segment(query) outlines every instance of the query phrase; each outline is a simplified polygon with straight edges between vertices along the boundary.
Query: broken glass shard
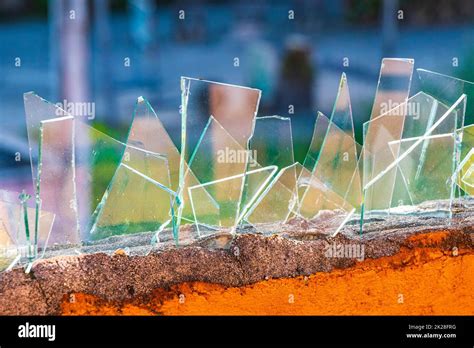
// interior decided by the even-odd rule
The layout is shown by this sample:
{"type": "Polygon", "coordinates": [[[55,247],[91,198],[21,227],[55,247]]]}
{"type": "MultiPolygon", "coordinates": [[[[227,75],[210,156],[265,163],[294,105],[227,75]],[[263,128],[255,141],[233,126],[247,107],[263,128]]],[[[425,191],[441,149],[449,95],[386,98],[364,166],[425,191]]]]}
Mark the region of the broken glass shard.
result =
{"type": "Polygon", "coordinates": [[[78,209],[79,213],[81,230],[81,240],[87,240],[90,229],[93,222],[92,216],[100,202],[119,165],[126,147],[123,143],[78,120],[75,120],[75,130],[76,134],[80,133],[83,136],[75,138],[76,185],[84,190],[77,194],[78,209]]]}
{"type": "Polygon", "coordinates": [[[312,173],[314,171],[321,148],[329,126],[329,119],[324,116],[319,117],[322,113],[318,112],[314,127],[312,139],[303,163],[304,168],[312,173]]]}
{"type": "MultiPolygon", "coordinates": [[[[465,111],[466,96],[462,95],[449,109],[438,101],[420,92],[415,97],[421,102],[417,115],[426,122],[427,128],[422,136],[407,138],[398,141],[394,140],[389,143],[394,161],[376,175],[364,187],[365,193],[369,188],[379,185],[375,198],[380,198],[381,194],[390,194],[393,187],[389,190],[380,185],[386,175],[393,176],[399,170],[403,175],[402,179],[406,186],[413,204],[435,199],[449,199],[448,206],[449,212],[454,195],[454,184],[451,179],[459,159],[459,145],[458,125],[462,124],[465,111]],[[433,185],[438,186],[433,189],[433,185]]],[[[415,129],[420,130],[420,128],[407,126],[407,134],[416,134],[415,129]]],[[[363,204],[370,203],[366,199],[363,204]]]]}
{"type": "Polygon", "coordinates": [[[302,165],[298,163],[293,164],[280,170],[274,179],[257,199],[248,212],[245,217],[245,221],[253,225],[257,231],[264,233],[271,233],[279,231],[282,224],[286,223],[293,212],[294,212],[298,202],[298,195],[296,183],[296,173],[298,169],[302,170],[302,165]]]}
{"type": "Polygon", "coordinates": [[[234,234],[237,226],[244,216],[238,212],[246,212],[253,204],[277,170],[277,166],[270,166],[252,170],[239,174],[212,181],[196,186],[188,187],[189,195],[193,209],[194,218],[199,236],[212,234],[220,230],[226,230],[234,234]],[[262,182],[251,195],[249,195],[246,208],[240,209],[240,199],[235,199],[235,194],[238,189],[242,192],[245,178],[251,178],[254,176],[258,178],[252,182],[262,182]],[[211,203],[207,203],[209,194],[212,199],[211,203]],[[201,198],[205,197],[205,203],[203,206],[201,198]]]}
{"type": "MultiPolygon", "coordinates": [[[[37,210],[45,210],[54,213],[56,217],[50,238],[50,244],[56,244],[63,245],[80,243],[76,196],[74,149],[74,118],[71,116],[63,117],[41,121],[40,132],[40,137],[38,174],[36,190],[37,198],[37,210]]],[[[39,228],[39,225],[34,228],[39,228]]]]}
{"type": "Polygon", "coordinates": [[[466,116],[465,123],[470,124],[474,123],[474,83],[453,77],[422,69],[416,69],[420,80],[420,86],[422,91],[430,95],[446,105],[451,105],[455,103],[463,93],[467,95],[466,104],[466,116]]]}
{"type": "MultiPolygon", "coordinates": [[[[129,146],[125,151],[122,161],[115,174],[107,191],[97,209],[95,221],[91,231],[91,239],[95,240],[117,235],[131,234],[145,232],[157,232],[169,225],[174,213],[173,206],[176,197],[175,192],[169,189],[170,183],[167,158],[162,155],[137,149],[129,146]]],[[[150,233],[150,240],[154,234],[150,233]]]]}
{"type": "Polygon", "coordinates": [[[382,61],[377,88],[370,119],[373,119],[381,115],[386,113],[390,110],[407,101],[409,96],[414,66],[414,59],[384,58],[382,61]]]}
{"type": "MultiPolygon", "coordinates": [[[[181,136],[181,144],[179,195],[182,202],[178,215],[178,225],[187,205],[183,192],[187,191],[185,180],[189,180],[189,171],[185,167],[185,163],[191,164],[191,157],[195,151],[208,124],[208,120],[211,114],[243,149],[247,149],[248,141],[254,129],[254,124],[260,98],[261,91],[256,89],[190,78],[182,77],[181,82],[182,99],[181,108],[182,129],[181,136]]],[[[202,182],[198,174],[198,181],[202,182]]]]}

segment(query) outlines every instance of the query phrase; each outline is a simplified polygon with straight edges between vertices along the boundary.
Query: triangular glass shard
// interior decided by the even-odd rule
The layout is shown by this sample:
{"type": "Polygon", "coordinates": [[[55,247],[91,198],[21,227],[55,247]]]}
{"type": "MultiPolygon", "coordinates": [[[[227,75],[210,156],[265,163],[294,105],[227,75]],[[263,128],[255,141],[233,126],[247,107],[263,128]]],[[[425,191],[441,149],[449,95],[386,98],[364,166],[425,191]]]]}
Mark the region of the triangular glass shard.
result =
{"type": "Polygon", "coordinates": [[[441,74],[423,69],[416,69],[420,80],[420,86],[422,91],[432,96],[441,102],[447,105],[452,105],[462,94],[466,94],[467,97],[466,114],[465,124],[470,124],[474,123],[474,83],[446,75],[441,74]]]}
{"type": "Polygon", "coordinates": [[[338,128],[345,132],[354,139],[354,128],[349,88],[346,75],[343,73],[340,80],[338,91],[331,115],[330,121],[334,123],[338,128]]]}
{"type": "MultiPolygon", "coordinates": [[[[336,193],[344,198],[348,203],[354,207],[360,207],[362,200],[361,180],[358,163],[358,145],[355,140],[351,103],[349,89],[346,76],[342,74],[338,91],[332,114],[330,120],[323,122],[329,125],[319,154],[317,163],[313,173],[318,179],[322,181],[336,193]]],[[[325,118],[324,114],[320,114],[318,118],[325,118]]]]}
{"type": "Polygon", "coordinates": [[[131,125],[127,141],[127,145],[148,151],[161,154],[167,157],[170,173],[170,189],[177,192],[179,183],[179,170],[180,154],[168,133],[152,107],[145,98],[139,97],[136,104],[134,114],[133,121],[131,125]]]}
{"type": "Polygon", "coordinates": [[[329,125],[329,120],[327,117],[323,116],[320,117],[321,113],[318,112],[314,127],[312,139],[305,158],[303,164],[304,168],[305,168],[312,173],[316,165],[318,157],[324,141],[329,125]]]}
{"type": "MultiPolygon", "coordinates": [[[[327,119],[328,129],[319,156],[316,166],[308,182],[318,183],[318,185],[307,185],[307,191],[315,191],[313,192],[304,192],[300,205],[300,212],[304,218],[311,218],[318,213],[319,206],[314,204],[316,195],[323,193],[331,196],[334,194],[346,203],[338,205],[351,206],[351,209],[360,206],[362,199],[357,154],[357,146],[353,137],[340,129],[334,124],[327,119]],[[321,190],[319,183],[323,185],[325,189],[321,190]]],[[[318,118],[326,118],[321,112],[318,118]]]]}
{"type": "Polygon", "coordinates": [[[82,137],[76,137],[75,142],[76,182],[78,186],[88,191],[77,195],[78,206],[81,229],[81,239],[87,240],[89,232],[93,222],[93,214],[99,204],[111,181],[121,161],[126,145],[121,142],[78,120],[75,120],[75,130],[76,134],[81,133],[82,137]]]}
{"type": "MultiPolygon", "coordinates": [[[[167,158],[160,155],[131,147],[127,147],[121,163],[114,176],[111,183],[96,212],[96,219],[91,231],[91,240],[103,239],[112,236],[145,232],[156,232],[169,224],[173,217],[173,206],[176,196],[174,192],[169,189],[170,183],[167,158]]],[[[152,234],[149,236],[151,242],[152,234]]]]}
{"type": "Polygon", "coordinates": [[[302,164],[295,163],[280,170],[275,178],[261,194],[245,216],[245,220],[249,223],[253,225],[256,230],[262,233],[273,233],[279,231],[282,224],[284,224],[295,210],[298,202],[298,195],[296,183],[296,176],[297,168],[302,169],[302,164]]]}
{"type": "Polygon", "coordinates": [[[189,195],[193,209],[196,226],[199,236],[212,234],[220,230],[226,230],[234,234],[237,226],[244,216],[238,213],[241,211],[246,212],[254,203],[277,170],[277,166],[269,166],[249,171],[243,173],[223,178],[196,186],[188,187],[189,195]],[[252,189],[252,195],[248,197],[247,207],[242,209],[240,207],[241,203],[239,199],[235,200],[235,193],[240,186],[240,193],[244,185],[244,180],[255,176],[259,178],[252,181],[262,183],[254,192],[252,189]],[[214,204],[202,204],[200,199],[208,194],[212,197],[214,204]],[[207,192],[202,192],[204,188],[207,192]]]}

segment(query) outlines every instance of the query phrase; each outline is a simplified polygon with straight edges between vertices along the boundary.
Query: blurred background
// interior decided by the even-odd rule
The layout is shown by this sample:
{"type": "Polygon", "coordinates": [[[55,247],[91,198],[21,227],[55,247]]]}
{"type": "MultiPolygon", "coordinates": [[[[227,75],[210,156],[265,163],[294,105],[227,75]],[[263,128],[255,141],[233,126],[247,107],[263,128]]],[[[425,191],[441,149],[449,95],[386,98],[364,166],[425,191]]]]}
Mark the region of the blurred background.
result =
{"type": "Polygon", "coordinates": [[[31,192],[31,175],[23,100],[23,92],[34,91],[44,98],[55,103],[87,103],[88,109],[83,110],[88,122],[108,134],[123,140],[131,120],[136,98],[142,95],[150,101],[175,142],[179,143],[180,121],[180,76],[187,76],[252,87],[263,90],[258,116],[273,115],[292,117],[296,160],[303,161],[318,109],[329,116],[335,99],[341,73],[346,72],[350,88],[357,139],[361,143],[362,123],[369,119],[382,57],[399,57],[414,58],[416,66],[474,81],[474,0],[253,0],[225,1],[197,0],[191,1],[119,0],[0,0],[0,188],[18,191],[25,188],[31,192]]]}

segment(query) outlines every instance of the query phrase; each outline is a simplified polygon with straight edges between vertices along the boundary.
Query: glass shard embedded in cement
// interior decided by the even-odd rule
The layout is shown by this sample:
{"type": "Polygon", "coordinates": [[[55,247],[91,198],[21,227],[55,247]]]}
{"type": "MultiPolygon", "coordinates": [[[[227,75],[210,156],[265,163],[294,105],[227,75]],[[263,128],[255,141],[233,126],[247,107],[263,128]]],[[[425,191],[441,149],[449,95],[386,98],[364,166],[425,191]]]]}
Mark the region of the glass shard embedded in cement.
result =
{"type": "Polygon", "coordinates": [[[169,225],[173,217],[173,206],[176,194],[169,189],[170,183],[167,158],[161,155],[128,146],[125,151],[123,158],[96,212],[96,219],[91,231],[91,239],[95,240],[117,235],[130,234],[145,232],[156,232],[169,225]]]}
{"type": "MultiPolygon", "coordinates": [[[[249,163],[249,167],[254,169],[274,165],[283,173],[278,172],[277,176],[271,182],[269,186],[274,186],[271,191],[274,193],[278,191],[284,192],[287,191],[294,192],[296,189],[296,168],[294,160],[292,131],[290,118],[276,116],[256,117],[255,131],[250,141],[250,148],[251,160],[249,163]]],[[[261,179],[257,176],[246,177],[242,203],[242,209],[248,206],[248,197],[254,197],[254,193],[259,190],[262,183],[261,179]]],[[[256,204],[268,204],[270,201],[270,197],[264,200],[256,204]]],[[[281,217],[273,222],[281,222],[287,218],[281,219],[281,217]]],[[[290,214],[287,211],[286,215],[290,214]]],[[[264,186],[263,189],[267,190],[264,186]]]]}
{"type": "Polygon", "coordinates": [[[87,188],[87,191],[77,195],[78,209],[80,218],[81,236],[81,240],[87,240],[88,235],[93,222],[93,214],[99,204],[121,161],[126,145],[90,126],[78,120],[75,120],[75,131],[77,135],[79,132],[83,136],[75,138],[76,183],[82,188],[87,188]]]}
{"type": "Polygon", "coordinates": [[[250,170],[241,174],[234,175],[188,188],[189,192],[190,202],[193,208],[195,222],[199,236],[212,234],[220,230],[225,230],[234,233],[237,226],[244,216],[238,212],[245,213],[253,204],[277,170],[277,166],[269,166],[261,168],[250,170]],[[251,182],[258,182],[262,184],[255,187],[255,191],[252,189],[246,202],[247,206],[241,209],[241,204],[240,199],[235,199],[236,190],[240,187],[241,193],[246,178],[250,178],[251,182]],[[212,203],[208,203],[208,195],[212,196],[212,203]],[[204,196],[204,204],[201,203],[204,196]],[[251,178],[256,176],[256,179],[251,178]]]}
{"type": "Polygon", "coordinates": [[[303,169],[302,164],[295,163],[290,166],[281,169],[273,180],[258,197],[256,201],[245,216],[245,221],[253,225],[259,232],[266,233],[279,232],[281,224],[285,223],[296,209],[298,201],[298,193],[296,183],[296,175],[297,171],[303,169]]]}
{"type": "MultiPolygon", "coordinates": [[[[466,98],[464,94],[449,108],[423,93],[420,93],[409,99],[416,100],[420,103],[415,113],[420,119],[420,123],[424,122],[427,127],[422,136],[412,137],[404,136],[402,140],[395,140],[390,142],[393,162],[371,179],[364,187],[365,192],[372,187],[379,186],[372,199],[385,199],[385,194],[390,194],[393,189],[387,190],[385,185],[380,185],[384,180],[385,176],[394,176],[398,171],[403,175],[402,179],[410,195],[412,203],[416,204],[427,200],[442,199],[449,199],[448,210],[454,197],[454,182],[451,178],[459,162],[460,145],[458,131],[458,125],[462,125],[465,112],[466,98]],[[430,187],[434,185],[439,187],[430,187]]],[[[416,122],[418,120],[407,117],[407,135],[416,134],[421,130],[417,127],[410,126],[410,122],[416,122]]],[[[373,203],[366,200],[364,204],[373,203]]]]}
{"type": "Polygon", "coordinates": [[[54,215],[40,210],[39,219],[40,224],[38,230],[38,234],[35,233],[35,225],[36,211],[34,203],[26,193],[19,193],[2,190],[0,190],[0,226],[2,243],[6,241],[10,241],[6,247],[4,244],[0,247],[6,248],[5,253],[14,254],[13,245],[17,250],[17,254],[20,258],[18,261],[30,262],[38,258],[42,257],[46,249],[51,230],[54,220],[54,215]],[[8,238],[4,237],[6,232],[8,238]]]}
{"type": "MultiPolygon", "coordinates": [[[[249,139],[254,129],[254,124],[261,94],[260,90],[190,78],[182,77],[181,82],[182,101],[181,106],[181,114],[182,126],[180,150],[180,174],[179,195],[182,202],[178,215],[178,225],[187,207],[186,200],[183,194],[188,186],[185,180],[189,180],[190,176],[185,164],[191,162],[191,157],[195,152],[197,146],[208,125],[209,115],[213,117],[242,148],[246,150],[249,139]]],[[[198,175],[198,181],[202,182],[198,175]]]]}
{"type": "MultiPolygon", "coordinates": [[[[413,71],[414,61],[410,59],[383,59],[377,89],[370,120],[364,124],[364,145],[362,150],[363,172],[363,187],[393,162],[392,150],[388,143],[392,141],[401,140],[406,114],[410,109],[404,106],[410,105],[407,101],[409,93],[413,71]]],[[[367,187],[364,193],[364,210],[368,212],[375,209],[383,211],[390,208],[392,193],[396,178],[396,170],[385,176],[376,186],[367,187]]]]}
{"type": "MultiPolygon", "coordinates": [[[[326,118],[326,123],[328,123],[328,130],[324,140],[316,166],[313,172],[309,175],[301,176],[304,172],[300,175],[298,182],[299,187],[305,187],[304,193],[300,196],[299,209],[299,214],[306,219],[312,219],[325,210],[332,210],[337,209],[341,211],[343,215],[353,211],[360,204],[361,198],[359,179],[359,173],[357,157],[357,148],[353,137],[347,134],[326,118]]],[[[318,118],[325,118],[321,112],[318,118]]]]}

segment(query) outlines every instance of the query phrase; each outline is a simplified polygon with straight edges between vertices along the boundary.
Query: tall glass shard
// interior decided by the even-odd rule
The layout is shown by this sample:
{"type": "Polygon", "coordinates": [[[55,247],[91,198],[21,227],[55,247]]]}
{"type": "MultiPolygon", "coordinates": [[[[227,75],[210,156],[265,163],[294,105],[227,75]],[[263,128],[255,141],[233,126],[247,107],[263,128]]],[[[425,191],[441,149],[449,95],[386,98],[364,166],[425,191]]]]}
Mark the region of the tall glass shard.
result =
{"type": "MultiPolygon", "coordinates": [[[[447,108],[439,109],[435,100],[424,93],[418,93],[407,101],[398,105],[384,114],[364,124],[365,143],[363,149],[363,180],[364,186],[385,170],[398,156],[397,142],[404,136],[409,137],[423,135],[434,122],[435,118],[439,118],[447,108]]],[[[390,173],[385,173],[382,180],[375,182],[373,186],[368,186],[364,193],[364,207],[365,213],[377,211],[379,213],[387,212],[391,205],[392,195],[396,180],[397,170],[391,170],[390,173]]]]}
{"type": "MultiPolygon", "coordinates": [[[[355,208],[360,205],[361,199],[360,181],[359,176],[356,144],[352,136],[343,131],[326,118],[329,125],[328,130],[323,143],[316,166],[313,172],[309,177],[299,178],[299,186],[306,186],[305,191],[300,199],[299,212],[301,216],[308,219],[312,219],[324,210],[342,210],[344,215],[350,212],[355,208]]],[[[325,118],[324,114],[320,114],[317,118],[325,118]]]]}
{"type": "MultiPolygon", "coordinates": [[[[284,173],[279,173],[277,177],[272,181],[270,185],[275,186],[271,192],[280,191],[295,191],[297,178],[296,173],[297,166],[294,165],[293,141],[292,135],[291,120],[288,118],[277,116],[268,116],[264,117],[257,117],[256,120],[255,130],[250,141],[250,152],[252,159],[249,163],[249,167],[254,169],[273,165],[277,166],[278,170],[284,171],[284,173]]],[[[243,196],[243,201],[242,208],[247,207],[247,197],[254,197],[254,192],[259,189],[262,183],[259,177],[255,176],[246,178],[243,196]]],[[[280,218],[274,222],[280,221],[280,218]]],[[[264,202],[268,202],[267,198],[264,202]]]]}
{"type": "Polygon", "coordinates": [[[35,186],[38,175],[37,172],[38,166],[40,133],[41,121],[68,116],[72,116],[56,105],[45,100],[33,92],[24,93],[24,104],[27,127],[28,140],[30,149],[30,157],[32,169],[32,175],[35,186]]]}
{"type": "Polygon", "coordinates": [[[172,208],[176,194],[169,189],[170,183],[167,158],[161,155],[128,146],[125,152],[122,161],[113,178],[107,191],[97,209],[95,222],[90,233],[93,240],[106,238],[111,236],[144,232],[156,232],[169,225],[174,213],[172,208]]]}
{"type": "MultiPolygon", "coordinates": [[[[79,226],[77,208],[75,174],[74,141],[74,119],[71,115],[59,118],[46,120],[40,123],[39,163],[37,172],[38,176],[36,182],[37,206],[37,210],[45,210],[54,213],[56,217],[50,238],[50,244],[56,244],[63,245],[80,243],[79,226]]],[[[36,230],[40,227],[41,221],[34,226],[36,230]]]]}
{"type": "Polygon", "coordinates": [[[394,108],[400,104],[406,102],[409,96],[414,66],[414,59],[384,58],[382,61],[377,88],[370,119],[373,119],[381,115],[394,108]]]}
{"type": "Polygon", "coordinates": [[[185,167],[185,162],[190,163],[193,154],[208,124],[208,119],[211,115],[243,149],[247,149],[248,140],[253,132],[255,119],[261,94],[260,90],[208,81],[182,77],[181,80],[182,102],[181,106],[182,126],[180,150],[181,154],[180,161],[180,168],[179,195],[184,204],[180,207],[178,220],[181,219],[183,211],[186,207],[186,201],[183,196],[183,192],[186,191],[185,182],[185,175],[189,179],[188,171],[185,167]]]}
{"type": "MultiPolygon", "coordinates": [[[[364,186],[393,162],[392,149],[387,143],[401,139],[407,110],[400,105],[407,105],[414,64],[413,59],[383,59],[374,103],[370,120],[364,124],[364,145],[362,150],[363,172],[363,182],[364,186]]],[[[379,182],[376,186],[369,186],[364,192],[364,211],[368,212],[372,210],[384,211],[390,208],[393,188],[396,178],[396,171],[391,171],[391,173],[384,176],[384,180],[379,182]]]]}
{"type": "MultiPolygon", "coordinates": [[[[349,89],[346,76],[342,74],[336,99],[330,120],[325,122],[329,124],[318,158],[317,164],[313,173],[318,179],[322,181],[336,193],[344,198],[348,203],[354,207],[360,207],[362,200],[361,182],[358,164],[358,145],[355,140],[351,103],[349,89]]],[[[320,118],[326,118],[322,113],[320,118]]]]}

